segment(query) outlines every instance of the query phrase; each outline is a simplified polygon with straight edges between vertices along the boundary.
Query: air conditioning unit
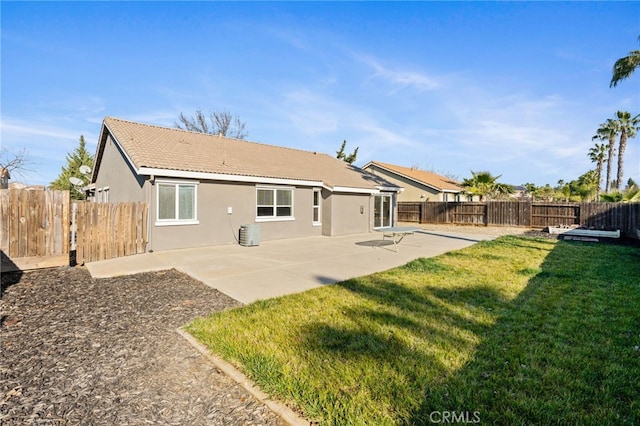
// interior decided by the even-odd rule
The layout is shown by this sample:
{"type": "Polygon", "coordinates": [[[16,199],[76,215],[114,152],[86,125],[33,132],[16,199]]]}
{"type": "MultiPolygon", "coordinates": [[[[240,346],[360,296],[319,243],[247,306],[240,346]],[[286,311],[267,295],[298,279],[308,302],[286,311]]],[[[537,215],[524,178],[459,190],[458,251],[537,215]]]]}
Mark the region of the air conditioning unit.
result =
{"type": "Polygon", "coordinates": [[[239,242],[241,246],[258,246],[260,242],[260,228],[258,224],[249,224],[240,226],[240,231],[239,242]]]}

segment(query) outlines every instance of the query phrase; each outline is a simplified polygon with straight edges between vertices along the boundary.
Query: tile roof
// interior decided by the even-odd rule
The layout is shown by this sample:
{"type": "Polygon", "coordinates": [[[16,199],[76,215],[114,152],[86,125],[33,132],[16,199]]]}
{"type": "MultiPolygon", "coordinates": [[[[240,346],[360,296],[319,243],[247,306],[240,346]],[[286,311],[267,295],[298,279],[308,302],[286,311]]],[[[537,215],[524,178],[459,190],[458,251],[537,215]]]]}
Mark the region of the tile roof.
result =
{"type": "MultiPolygon", "coordinates": [[[[382,177],[377,176],[325,154],[259,143],[213,135],[138,123],[111,117],[106,117],[103,124],[124,150],[136,169],[147,168],[262,178],[314,181],[322,182],[330,188],[342,187],[372,190],[378,187],[397,187],[382,177]]],[[[107,136],[103,130],[96,161],[99,164],[103,144],[107,136]]]]}
{"type": "Polygon", "coordinates": [[[365,168],[369,165],[374,165],[394,173],[413,180],[435,188],[442,191],[464,191],[464,188],[457,182],[444,176],[434,173],[413,168],[409,168],[375,161],[372,161],[366,165],[365,168]]]}

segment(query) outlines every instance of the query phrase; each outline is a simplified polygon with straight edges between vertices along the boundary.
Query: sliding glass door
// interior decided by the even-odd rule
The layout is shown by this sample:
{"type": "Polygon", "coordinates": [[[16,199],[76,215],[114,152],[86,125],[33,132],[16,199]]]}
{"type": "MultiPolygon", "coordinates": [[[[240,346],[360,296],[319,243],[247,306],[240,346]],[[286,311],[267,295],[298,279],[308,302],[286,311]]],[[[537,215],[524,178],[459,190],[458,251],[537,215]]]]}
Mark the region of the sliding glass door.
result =
{"type": "Polygon", "coordinates": [[[374,199],[374,228],[388,227],[392,226],[392,195],[388,194],[383,194],[381,195],[376,195],[374,199]]]}

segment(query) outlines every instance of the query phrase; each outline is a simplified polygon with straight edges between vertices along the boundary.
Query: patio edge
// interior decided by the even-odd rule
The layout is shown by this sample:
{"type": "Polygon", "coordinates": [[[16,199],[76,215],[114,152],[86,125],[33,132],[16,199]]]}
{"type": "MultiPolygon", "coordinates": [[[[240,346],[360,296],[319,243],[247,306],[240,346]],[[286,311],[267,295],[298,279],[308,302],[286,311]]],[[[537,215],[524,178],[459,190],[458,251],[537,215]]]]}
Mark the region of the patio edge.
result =
{"type": "Polygon", "coordinates": [[[254,397],[291,426],[308,426],[310,422],[301,418],[292,410],[281,403],[268,398],[268,395],[263,392],[246,376],[230,364],[225,361],[221,358],[211,353],[208,349],[180,327],[176,330],[188,343],[211,361],[213,365],[245,389],[254,397]]]}

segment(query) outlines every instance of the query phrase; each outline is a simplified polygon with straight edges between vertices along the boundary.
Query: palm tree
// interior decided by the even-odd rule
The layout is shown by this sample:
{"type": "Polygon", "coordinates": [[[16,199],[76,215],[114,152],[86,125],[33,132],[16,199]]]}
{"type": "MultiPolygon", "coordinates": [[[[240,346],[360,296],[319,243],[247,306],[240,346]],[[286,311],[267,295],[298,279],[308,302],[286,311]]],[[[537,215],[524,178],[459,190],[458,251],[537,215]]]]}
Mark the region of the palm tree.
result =
{"type": "Polygon", "coordinates": [[[600,198],[600,189],[602,173],[603,164],[605,160],[607,153],[607,146],[603,144],[596,144],[589,150],[588,155],[592,162],[595,162],[597,165],[596,171],[597,175],[597,179],[596,200],[600,198]]]}
{"type": "Polygon", "coordinates": [[[640,202],[640,189],[635,185],[628,188],[626,192],[617,191],[610,193],[600,195],[601,201],[608,202],[640,202]]]}
{"type": "MultiPolygon", "coordinates": [[[[628,56],[618,59],[615,63],[613,67],[613,75],[610,83],[610,87],[616,87],[619,82],[624,79],[628,78],[635,70],[640,64],[640,50],[634,50],[630,51],[628,56]]],[[[638,39],[640,42],[640,35],[638,39]]]]}
{"type": "Polygon", "coordinates": [[[611,170],[612,170],[615,153],[615,144],[619,129],[618,121],[613,119],[608,119],[604,124],[603,122],[597,130],[596,135],[592,137],[592,140],[598,139],[603,141],[608,140],[608,151],[606,175],[605,188],[605,192],[610,192],[611,176],[611,170]]]}
{"type": "Polygon", "coordinates": [[[570,183],[563,182],[565,181],[561,179],[559,180],[558,181],[557,186],[555,189],[563,198],[565,202],[568,202],[571,194],[571,188],[569,184],[570,183]]]}
{"type": "Polygon", "coordinates": [[[620,186],[623,181],[624,154],[628,138],[634,138],[640,125],[640,114],[632,118],[630,113],[626,111],[617,111],[616,115],[619,127],[620,135],[618,153],[618,163],[617,178],[618,186],[620,186]]]}
{"type": "Polygon", "coordinates": [[[514,192],[513,186],[497,182],[501,175],[493,176],[490,172],[486,171],[475,172],[471,170],[472,177],[463,179],[462,186],[466,188],[473,195],[479,195],[481,202],[484,197],[501,196],[510,194],[514,192]]]}

